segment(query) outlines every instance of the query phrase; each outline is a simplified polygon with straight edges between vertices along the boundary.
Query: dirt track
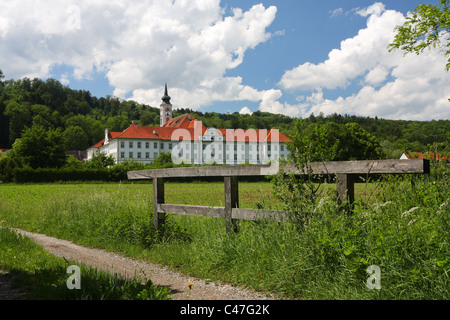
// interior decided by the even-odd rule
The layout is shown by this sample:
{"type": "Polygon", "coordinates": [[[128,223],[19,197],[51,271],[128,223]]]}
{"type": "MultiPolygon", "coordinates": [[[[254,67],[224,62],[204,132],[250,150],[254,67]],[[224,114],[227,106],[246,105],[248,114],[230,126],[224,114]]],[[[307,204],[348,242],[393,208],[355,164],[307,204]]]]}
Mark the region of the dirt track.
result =
{"type": "Polygon", "coordinates": [[[126,277],[133,277],[136,275],[145,280],[150,279],[155,285],[166,286],[172,291],[171,295],[174,300],[184,300],[188,299],[188,283],[192,282],[193,284],[189,299],[194,300],[261,300],[274,299],[274,297],[259,293],[246,289],[232,286],[226,283],[207,281],[190,277],[169,270],[165,267],[142,261],[134,260],[121,256],[117,254],[97,249],[93,249],[80,246],[68,241],[54,238],[45,235],[33,233],[21,230],[15,230],[19,233],[32,239],[42,246],[53,255],[76,261],[80,263],[126,277]]]}

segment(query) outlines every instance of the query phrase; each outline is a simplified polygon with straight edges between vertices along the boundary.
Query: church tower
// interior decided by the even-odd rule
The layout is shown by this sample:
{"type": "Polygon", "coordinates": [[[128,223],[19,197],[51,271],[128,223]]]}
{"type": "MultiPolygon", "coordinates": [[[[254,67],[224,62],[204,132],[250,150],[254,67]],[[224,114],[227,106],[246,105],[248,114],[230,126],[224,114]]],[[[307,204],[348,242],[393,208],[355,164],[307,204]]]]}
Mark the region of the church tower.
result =
{"type": "Polygon", "coordinates": [[[160,127],[163,127],[171,118],[172,120],[172,105],[170,102],[170,96],[168,96],[167,84],[165,84],[165,89],[164,96],[161,98],[163,102],[161,103],[160,108],[160,127]]]}

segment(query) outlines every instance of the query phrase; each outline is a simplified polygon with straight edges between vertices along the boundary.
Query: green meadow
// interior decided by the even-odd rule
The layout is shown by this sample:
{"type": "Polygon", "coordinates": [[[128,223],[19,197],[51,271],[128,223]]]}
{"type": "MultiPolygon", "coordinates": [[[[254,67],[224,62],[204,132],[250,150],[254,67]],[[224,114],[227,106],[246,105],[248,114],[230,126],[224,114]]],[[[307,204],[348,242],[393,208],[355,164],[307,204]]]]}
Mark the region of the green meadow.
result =
{"type": "MultiPolygon", "coordinates": [[[[72,241],[78,244],[122,253],[128,256],[166,265],[174,270],[213,281],[218,279],[234,284],[276,294],[280,297],[297,299],[449,299],[449,232],[450,192],[448,172],[426,176],[383,177],[379,182],[356,183],[356,202],[351,214],[345,213],[334,199],[335,184],[322,184],[321,200],[314,212],[301,222],[239,221],[239,233],[225,233],[225,221],[216,218],[168,215],[164,229],[155,232],[153,225],[152,184],[145,183],[0,184],[0,220],[2,226],[18,228],[72,241]],[[379,266],[380,288],[368,287],[371,275],[367,272],[368,266],[379,266]]],[[[222,182],[166,182],[165,203],[216,206],[224,206],[224,187],[222,182]]],[[[239,182],[240,207],[247,208],[283,209],[283,203],[275,196],[272,182],[239,182]]],[[[0,241],[1,250],[8,248],[8,243],[0,241]]],[[[0,259],[0,269],[6,266],[0,259]]]]}

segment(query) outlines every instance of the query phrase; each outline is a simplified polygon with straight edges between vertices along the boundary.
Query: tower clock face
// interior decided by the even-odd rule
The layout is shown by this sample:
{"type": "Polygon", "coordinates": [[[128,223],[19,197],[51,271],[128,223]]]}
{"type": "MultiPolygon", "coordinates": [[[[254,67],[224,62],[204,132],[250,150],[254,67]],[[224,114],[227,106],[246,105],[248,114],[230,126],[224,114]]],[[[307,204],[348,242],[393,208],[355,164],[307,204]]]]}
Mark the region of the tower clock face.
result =
{"type": "Polygon", "coordinates": [[[170,112],[170,108],[166,108],[166,111],[169,112],[170,112]]]}

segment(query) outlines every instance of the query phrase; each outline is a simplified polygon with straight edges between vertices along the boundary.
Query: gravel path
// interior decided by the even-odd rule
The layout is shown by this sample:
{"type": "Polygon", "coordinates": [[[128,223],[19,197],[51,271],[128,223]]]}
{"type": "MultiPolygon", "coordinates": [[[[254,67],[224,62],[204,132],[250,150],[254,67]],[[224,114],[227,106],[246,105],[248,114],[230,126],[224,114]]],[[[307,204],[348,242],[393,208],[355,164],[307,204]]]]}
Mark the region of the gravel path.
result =
{"type": "MultiPolygon", "coordinates": [[[[188,282],[193,283],[189,299],[194,300],[268,300],[277,299],[273,296],[270,296],[243,288],[232,286],[228,284],[216,281],[207,281],[191,277],[172,271],[165,267],[159,265],[132,259],[113,253],[102,250],[83,247],[68,241],[54,238],[41,234],[33,233],[21,230],[16,230],[18,233],[31,238],[52,254],[58,256],[71,260],[99,269],[131,278],[137,275],[145,280],[150,279],[155,285],[166,286],[171,290],[171,297],[175,300],[184,300],[188,299],[188,282]]],[[[2,292],[2,279],[8,275],[0,275],[0,292],[2,292]]],[[[21,293],[14,292],[19,298],[21,293]]]]}

